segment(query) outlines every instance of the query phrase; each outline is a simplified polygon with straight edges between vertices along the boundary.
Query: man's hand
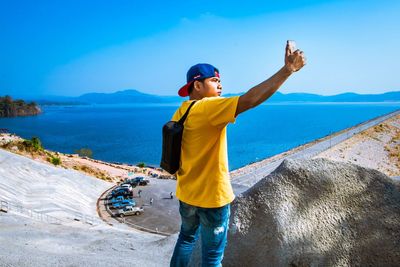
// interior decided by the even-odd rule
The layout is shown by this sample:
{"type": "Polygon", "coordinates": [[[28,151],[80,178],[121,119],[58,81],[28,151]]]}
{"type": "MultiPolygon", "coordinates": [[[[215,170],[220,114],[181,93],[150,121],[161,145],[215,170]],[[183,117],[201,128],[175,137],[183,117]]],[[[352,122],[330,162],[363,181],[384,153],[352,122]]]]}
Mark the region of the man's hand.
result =
{"type": "Polygon", "coordinates": [[[294,42],[287,41],[285,57],[285,65],[276,73],[268,79],[252,88],[244,94],[239,97],[238,103],[235,115],[236,116],[243,112],[260,104],[266,100],[278,90],[278,89],[287,79],[292,73],[298,71],[304,66],[306,61],[302,51],[298,50],[294,51],[294,42]]]}
{"type": "Polygon", "coordinates": [[[301,69],[306,63],[306,59],[302,50],[301,52],[299,49],[295,50],[295,42],[291,41],[288,40],[286,45],[285,58],[285,68],[289,70],[291,72],[295,72],[301,69]]]}

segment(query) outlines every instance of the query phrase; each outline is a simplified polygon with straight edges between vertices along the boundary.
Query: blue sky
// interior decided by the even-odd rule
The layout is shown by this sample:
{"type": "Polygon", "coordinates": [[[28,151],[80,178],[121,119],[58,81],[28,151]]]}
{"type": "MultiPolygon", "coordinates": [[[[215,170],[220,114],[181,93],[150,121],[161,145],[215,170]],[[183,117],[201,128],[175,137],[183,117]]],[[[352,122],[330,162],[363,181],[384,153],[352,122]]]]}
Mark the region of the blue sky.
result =
{"type": "Polygon", "coordinates": [[[250,1],[39,1],[0,0],[0,95],[23,96],[57,95],[76,96],[90,92],[113,92],[126,89],[135,89],[148,93],[164,95],[174,95],[179,87],[184,84],[186,71],[191,65],[201,62],[212,63],[220,69],[225,93],[243,92],[272,75],[283,65],[284,47],[287,39],[295,40],[298,47],[305,52],[308,62],[302,71],[295,74],[279,90],[284,93],[303,92],[331,95],[344,92],[377,93],[400,90],[400,86],[397,72],[400,58],[397,51],[400,46],[400,1],[359,1],[250,1]]]}

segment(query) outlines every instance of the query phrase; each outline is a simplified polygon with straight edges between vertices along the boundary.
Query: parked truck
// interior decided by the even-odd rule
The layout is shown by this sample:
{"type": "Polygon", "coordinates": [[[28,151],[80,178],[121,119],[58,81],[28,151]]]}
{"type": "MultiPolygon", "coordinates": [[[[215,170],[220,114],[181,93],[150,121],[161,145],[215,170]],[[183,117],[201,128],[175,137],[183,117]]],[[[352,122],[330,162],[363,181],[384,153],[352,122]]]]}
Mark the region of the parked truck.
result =
{"type": "Polygon", "coordinates": [[[144,212],[144,209],[141,207],[140,207],[127,206],[123,208],[118,210],[116,215],[120,217],[122,217],[132,215],[139,215],[144,212]]]}

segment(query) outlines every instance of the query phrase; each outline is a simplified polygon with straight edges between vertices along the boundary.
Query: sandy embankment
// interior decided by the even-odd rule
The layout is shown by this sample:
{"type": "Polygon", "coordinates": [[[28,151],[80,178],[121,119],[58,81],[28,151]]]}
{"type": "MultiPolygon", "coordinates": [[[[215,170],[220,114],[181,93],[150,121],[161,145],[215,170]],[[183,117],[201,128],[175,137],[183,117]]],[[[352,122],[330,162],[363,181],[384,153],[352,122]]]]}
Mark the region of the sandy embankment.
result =
{"type": "MultiPolygon", "coordinates": [[[[400,115],[396,115],[379,124],[352,136],[345,141],[333,146],[325,151],[318,154],[312,158],[324,158],[344,162],[350,162],[362,166],[376,169],[384,173],[389,176],[400,176],[400,115]]],[[[305,144],[263,160],[245,166],[231,172],[231,176],[233,179],[253,172],[258,169],[271,163],[282,159],[288,156],[313,146],[321,142],[328,140],[334,136],[344,133],[355,126],[329,136],[324,137],[305,144]]]]}
{"type": "Polygon", "coordinates": [[[315,158],[324,158],[337,161],[354,163],[361,166],[375,169],[380,171],[389,176],[400,176],[400,115],[397,115],[383,122],[360,133],[355,135],[347,140],[336,145],[314,157],[315,158]]]}
{"type": "Polygon", "coordinates": [[[75,170],[94,177],[110,182],[117,183],[127,177],[129,172],[135,175],[155,175],[167,178],[173,178],[168,173],[159,168],[141,167],[125,164],[118,164],[106,162],[86,157],[81,157],[76,154],[66,154],[47,150],[35,152],[27,152],[17,145],[25,140],[20,137],[12,134],[0,134],[0,146],[9,151],[35,160],[49,165],[53,165],[48,160],[50,156],[58,157],[61,161],[60,167],[67,169],[75,170]]]}

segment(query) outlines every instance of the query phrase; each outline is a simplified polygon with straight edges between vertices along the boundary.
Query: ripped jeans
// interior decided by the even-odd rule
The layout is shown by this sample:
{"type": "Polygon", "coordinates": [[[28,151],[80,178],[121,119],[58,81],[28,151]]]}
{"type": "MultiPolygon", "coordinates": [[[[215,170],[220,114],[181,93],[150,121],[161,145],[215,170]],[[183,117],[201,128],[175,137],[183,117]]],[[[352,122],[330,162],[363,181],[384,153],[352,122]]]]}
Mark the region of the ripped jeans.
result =
{"type": "Polygon", "coordinates": [[[221,262],[223,258],[224,251],[227,241],[227,235],[229,223],[230,211],[230,203],[220,208],[203,208],[190,205],[180,201],[180,212],[182,221],[180,233],[174,251],[170,264],[171,267],[184,267],[188,265],[196,241],[200,232],[201,236],[202,258],[202,266],[222,266],[221,262]]]}

